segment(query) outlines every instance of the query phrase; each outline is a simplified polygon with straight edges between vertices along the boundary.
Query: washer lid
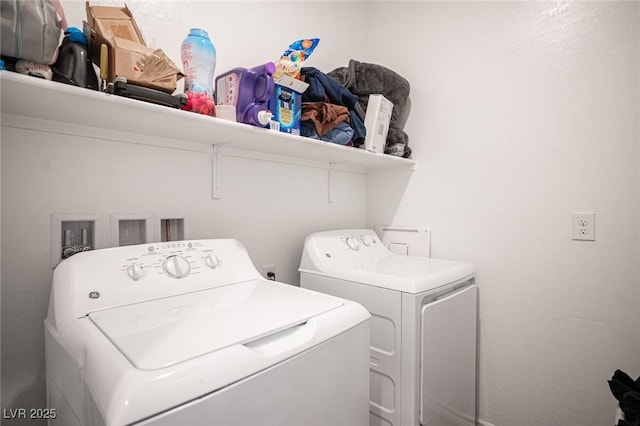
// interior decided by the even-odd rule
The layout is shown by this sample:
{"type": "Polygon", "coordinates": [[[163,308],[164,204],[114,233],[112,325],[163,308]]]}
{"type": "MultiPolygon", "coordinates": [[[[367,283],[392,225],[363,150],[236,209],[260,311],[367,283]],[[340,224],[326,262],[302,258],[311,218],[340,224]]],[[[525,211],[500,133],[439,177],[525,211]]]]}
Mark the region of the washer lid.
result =
{"type": "Polygon", "coordinates": [[[319,273],[326,276],[400,291],[415,294],[427,291],[472,278],[475,274],[475,268],[471,264],[459,262],[412,256],[390,254],[374,259],[364,259],[360,262],[340,263],[333,265],[323,271],[310,271],[301,269],[302,272],[319,273]]]}
{"type": "Polygon", "coordinates": [[[344,305],[341,299],[288,285],[264,280],[255,280],[238,284],[95,312],[89,314],[89,318],[128,359],[136,368],[144,370],[160,369],[204,355],[232,345],[247,343],[305,322],[312,317],[344,305]]]}

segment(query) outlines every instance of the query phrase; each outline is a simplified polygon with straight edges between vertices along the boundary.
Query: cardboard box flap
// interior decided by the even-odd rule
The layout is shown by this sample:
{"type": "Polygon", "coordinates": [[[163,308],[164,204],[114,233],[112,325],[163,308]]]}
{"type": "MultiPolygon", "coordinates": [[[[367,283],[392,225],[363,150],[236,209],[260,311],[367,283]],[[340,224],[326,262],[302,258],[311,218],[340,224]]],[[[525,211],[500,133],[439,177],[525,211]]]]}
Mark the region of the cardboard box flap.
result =
{"type": "Polygon", "coordinates": [[[181,78],[183,75],[173,61],[160,49],[153,49],[129,40],[116,37],[114,39],[114,46],[124,50],[130,52],[136,63],[132,63],[132,71],[136,71],[146,75],[143,80],[152,82],[156,80],[162,80],[168,77],[174,77],[181,78]]]}
{"type": "Polygon", "coordinates": [[[143,36],[136,23],[132,13],[125,4],[123,8],[103,6],[92,6],[86,1],[86,8],[88,24],[107,40],[113,42],[114,37],[122,38],[137,42],[145,45],[143,36]]]}
{"type": "Polygon", "coordinates": [[[112,54],[111,44],[94,29],[90,25],[87,21],[83,21],[83,32],[89,42],[89,55],[94,64],[100,66],[100,58],[101,52],[100,48],[103,44],[108,47],[110,60],[111,60],[112,54]]]}

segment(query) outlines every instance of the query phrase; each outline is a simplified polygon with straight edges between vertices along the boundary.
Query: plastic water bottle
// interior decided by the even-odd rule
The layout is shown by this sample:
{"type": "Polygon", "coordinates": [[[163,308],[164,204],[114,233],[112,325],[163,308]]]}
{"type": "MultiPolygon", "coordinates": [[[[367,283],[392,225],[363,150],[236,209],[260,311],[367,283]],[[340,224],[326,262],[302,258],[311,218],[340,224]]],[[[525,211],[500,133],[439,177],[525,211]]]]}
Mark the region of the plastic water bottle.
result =
{"type": "Polygon", "coordinates": [[[181,50],[181,57],[183,68],[185,75],[185,91],[188,100],[187,104],[183,109],[211,116],[215,116],[215,105],[212,85],[216,62],[216,50],[206,31],[198,28],[191,28],[187,37],[182,41],[181,50]]]}

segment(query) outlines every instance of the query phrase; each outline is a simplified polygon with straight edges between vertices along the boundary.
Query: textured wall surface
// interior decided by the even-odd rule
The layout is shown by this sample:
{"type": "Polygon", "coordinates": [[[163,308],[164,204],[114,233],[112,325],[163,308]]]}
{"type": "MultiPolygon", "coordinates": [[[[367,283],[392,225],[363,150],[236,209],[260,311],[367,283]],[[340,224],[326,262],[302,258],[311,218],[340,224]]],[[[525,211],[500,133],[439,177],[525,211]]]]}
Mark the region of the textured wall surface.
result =
{"type": "Polygon", "coordinates": [[[606,384],[616,367],[640,376],[640,266],[639,205],[640,175],[640,7],[638,2],[454,2],[371,4],[371,22],[384,22],[385,30],[373,35],[368,60],[390,64],[411,82],[412,111],[407,127],[418,169],[404,193],[401,179],[388,173],[369,180],[368,224],[424,225],[432,229],[432,256],[469,261],[477,266],[480,297],[479,410],[483,425],[508,426],[613,424],[615,401],[606,384]],[[571,212],[596,211],[596,242],[571,241],[571,212]]]}
{"type": "MultiPolygon", "coordinates": [[[[380,173],[368,178],[353,173],[336,174],[339,189],[334,205],[326,202],[326,170],[225,157],[224,197],[216,202],[210,198],[210,160],[209,155],[47,135],[37,132],[2,129],[2,408],[36,408],[44,406],[44,364],[42,328],[49,292],[49,213],[54,212],[112,212],[189,211],[192,237],[238,237],[244,242],[256,264],[276,263],[279,279],[294,282],[304,235],[316,230],[377,224],[424,225],[432,230],[432,256],[473,262],[477,266],[480,289],[479,415],[483,426],[612,425],[615,402],[605,382],[617,367],[640,376],[640,98],[640,4],[636,2],[288,2],[201,2],[128,0],[148,45],[162,49],[179,63],[179,45],[191,26],[207,29],[219,53],[216,75],[236,66],[251,66],[278,58],[287,45],[298,38],[318,36],[322,41],[308,64],[327,71],[354,59],[386,65],[411,81],[412,112],[406,127],[418,166],[415,173],[380,173]],[[571,242],[571,212],[575,211],[596,211],[596,242],[571,242]],[[142,173],[157,173],[159,186],[141,193],[136,185],[142,173]],[[158,188],[189,189],[168,200],[158,188]],[[281,20],[279,12],[292,7],[300,19],[281,20]],[[88,177],[78,181],[69,166],[88,177]]],[[[79,26],[85,18],[84,1],[63,1],[70,25],[79,26]]],[[[122,6],[114,1],[91,3],[122,6]]]]}

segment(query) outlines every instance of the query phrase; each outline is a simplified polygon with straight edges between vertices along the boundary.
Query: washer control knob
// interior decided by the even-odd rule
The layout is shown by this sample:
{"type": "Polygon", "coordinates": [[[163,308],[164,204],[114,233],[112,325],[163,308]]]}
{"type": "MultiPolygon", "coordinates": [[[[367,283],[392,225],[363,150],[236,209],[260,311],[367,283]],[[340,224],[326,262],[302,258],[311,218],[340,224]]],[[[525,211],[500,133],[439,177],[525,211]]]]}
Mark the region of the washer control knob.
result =
{"type": "Polygon", "coordinates": [[[359,250],[360,246],[360,244],[359,240],[355,237],[351,236],[346,238],[346,243],[349,248],[353,250],[359,250]]]}
{"type": "Polygon", "coordinates": [[[371,242],[365,237],[361,237],[361,241],[363,245],[368,247],[369,245],[370,247],[371,242]]]}
{"type": "Polygon", "coordinates": [[[205,264],[210,268],[214,269],[220,266],[220,262],[216,255],[211,254],[207,254],[204,258],[205,264]]]}
{"type": "Polygon", "coordinates": [[[171,255],[165,259],[163,265],[163,269],[167,275],[173,278],[179,279],[188,276],[191,271],[191,267],[189,261],[182,256],[178,255],[171,255]]]}
{"type": "Polygon", "coordinates": [[[141,265],[137,264],[130,264],[126,269],[127,274],[132,280],[137,281],[142,278],[143,278],[145,273],[144,269],[141,265]]]}

